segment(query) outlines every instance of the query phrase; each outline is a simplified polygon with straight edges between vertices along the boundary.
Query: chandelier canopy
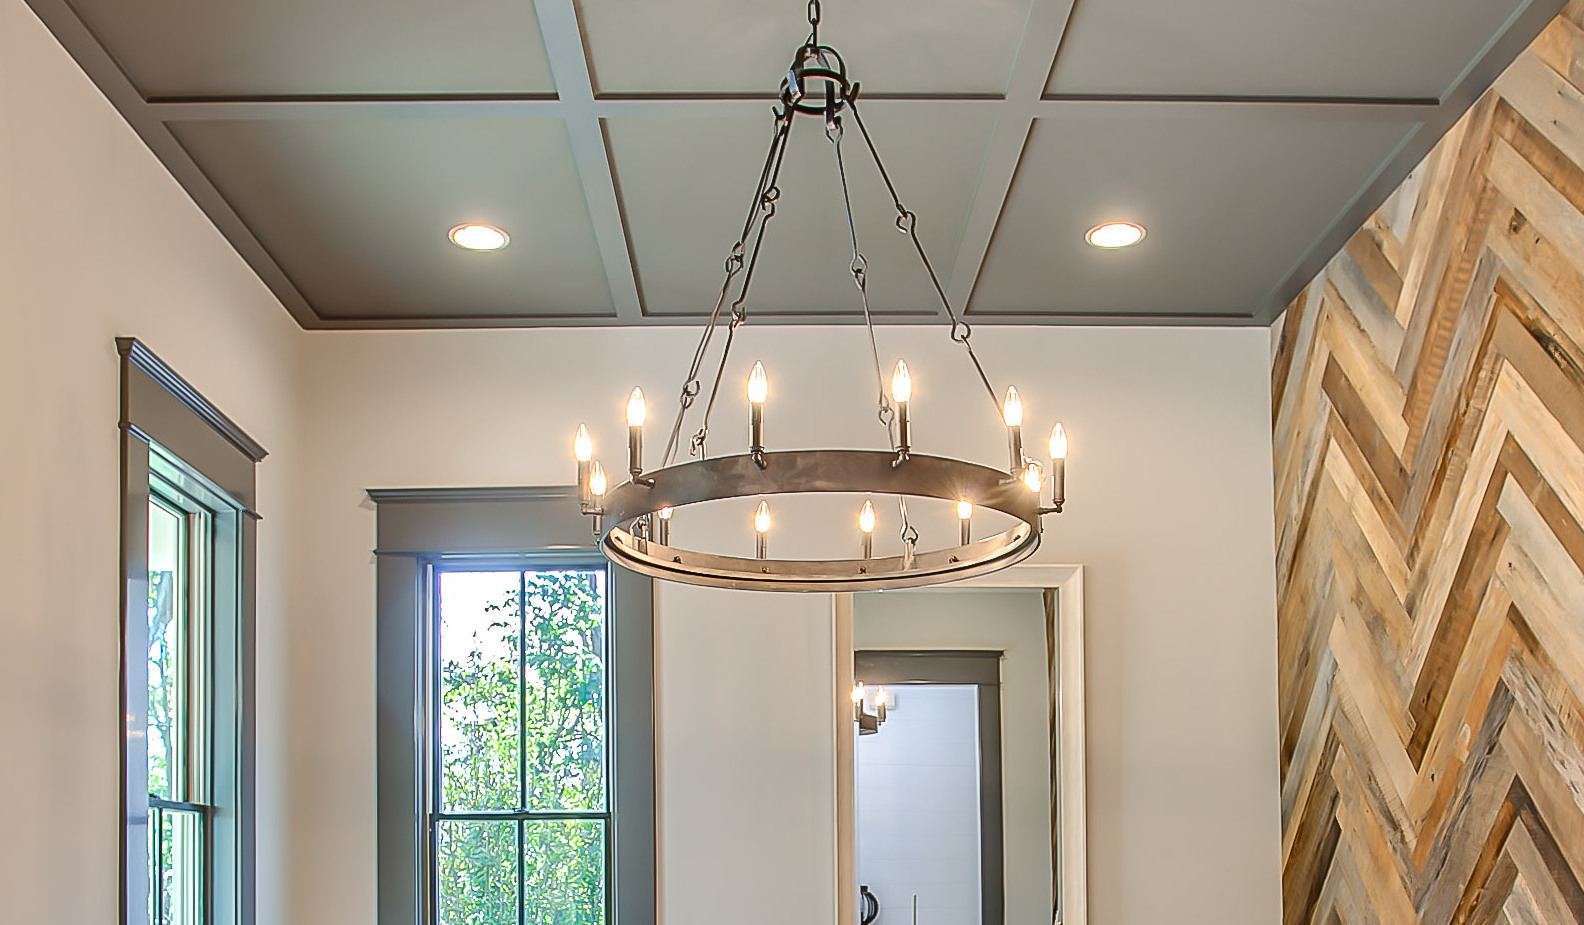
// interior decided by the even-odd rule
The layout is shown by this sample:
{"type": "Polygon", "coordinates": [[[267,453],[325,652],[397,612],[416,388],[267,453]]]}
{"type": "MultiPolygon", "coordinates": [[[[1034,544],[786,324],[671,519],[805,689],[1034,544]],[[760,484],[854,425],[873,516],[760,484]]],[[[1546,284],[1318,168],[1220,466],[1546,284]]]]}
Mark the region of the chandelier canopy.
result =
{"type": "Polygon", "coordinates": [[[846,63],[835,49],[819,42],[820,1],[808,6],[809,38],[795,53],[775,108],[772,140],[742,229],[725,262],[724,280],[680,390],[678,410],[658,469],[645,469],[642,454],[647,405],[641,390],[633,389],[627,405],[629,479],[616,486],[595,456],[587,426],[580,426],[574,439],[581,510],[592,518],[597,542],[610,561],[651,577],[713,587],[779,591],[844,591],[918,587],[991,573],[1026,559],[1039,548],[1043,515],[1063,511],[1067,436],[1059,423],[1050,437],[1051,473],[1025,454],[1022,436],[1023,405],[1014,386],[999,395],[971,345],[971,328],[953,309],[917,233],[917,216],[903,204],[859,111],[860,84],[849,81],[846,63]],[[749,442],[746,454],[709,457],[710,424],[737,329],[748,320],[748,296],[766,232],[781,194],[777,186],[790,132],[801,119],[820,119],[833,150],[853,255],[848,269],[862,306],[876,380],[878,419],[886,435],[886,450],[768,450],[763,439],[769,377],[762,363],[755,363],[747,383],[749,442]],[[867,294],[867,270],[854,223],[843,145],[849,118],[891,196],[897,229],[908,236],[950,322],[949,339],[961,345],[1008,432],[1008,469],[914,452],[910,415],[914,380],[905,361],[897,361],[887,392],[867,294]],[[782,560],[770,557],[771,499],[830,493],[867,494],[856,514],[858,557],[782,560]],[[760,499],[753,517],[756,555],[737,557],[697,551],[672,541],[672,514],[681,507],[731,499],[760,499]],[[909,498],[954,503],[959,526],[955,544],[925,549],[906,509],[909,498]],[[872,539],[878,521],[872,496],[895,497],[900,512],[902,555],[875,559],[872,539]],[[686,462],[674,462],[685,422],[703,392],[701,376],[718,331],[725,327],[716,368],[686,462]],[[977,510],[997,512],[1010,528],[976,540],[973,525],[977,510]],[[1042,503],[1046,481],[1052,485],[1050,504],[1042,503]]]}

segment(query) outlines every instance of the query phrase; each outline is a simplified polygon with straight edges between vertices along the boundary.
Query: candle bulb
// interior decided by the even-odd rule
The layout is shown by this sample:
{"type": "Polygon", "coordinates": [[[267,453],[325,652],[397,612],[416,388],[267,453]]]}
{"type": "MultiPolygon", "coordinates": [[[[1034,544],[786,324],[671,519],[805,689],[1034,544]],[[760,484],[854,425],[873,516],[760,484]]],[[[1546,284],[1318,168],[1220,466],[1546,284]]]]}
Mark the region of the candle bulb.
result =
{"type": "Polygon", "coordinates": [[[971,520],[973,513],[973,506],[968,500],[960,500],[957,504],[956,510],[960,525],[960,544],[965,546],[971,544],[971,520]]]}
{"type": "Polygon", "coordinates": [[[910,405],[912,389],[911,375],[905,361],[898,359],[892,379],[892,397],[897,403],[899,438],[898,452],[900,456],[906,456],[910,453],[911,443],[910,405]]]}
{"type": "Polygon", "coordinates": [[[1024,471],[1022,479],[1026,487],[1037,495],[1041,492],[1043,485],[1043,474],[1041,464],[1036,461],[1029,461],[1024,471]]]}
{"type": "Polygon", "coordinates": [[[860,721],[865,697],[865,686],[862,682],[858,682],[853,685],[850,697],[853,706],[854,722],[860,721]]]}
{"type": "Polygon", "coordinates": [[[629,472],[635,480],[642,474],[642,429],[646,419],[646,404],[641,388],[634,388],[630,395],[626,413],[629,430],[629,472]]]}
{"type": "Polygon", "coordinates": [[[756,554],[758,559],[764,559],[768,558],[767,549],[767,535],[771,525],[771,519],[767,502],[761,501],[755,513],[753,522],[756,533],[756,554]]]}
{"type": "Polygon", "coordinates": [[[657,542],[661,545],[669,545],[670,524],[673,513],[673,509],[669,506],[660,508],[658,515],[657,542]]]}
{"type": "Polygon", "coordinates": [[[876,527],[876,513],[871,501],[866,500],[861,509],[858,522],[862,533],[862,546],[864,559],[872,558],[873,550],[873,534],[876,527]]]}
{"type": "Polygon", "coordinates": [[[1015,387],[1009,385],[1003,405],[1003,417],[1009,433],[1011,465],[1010,471],[1015,474],[1023,468],[1024,461],[1021,428],[1023,420],[1023,406],[1019,395],[1015,387]]]}
{"type": "Polygon", "coordinates": [[[878,723],[883,723],[886,721],[889,704],[889,700],[887,692],[884,687],[878,687],[875,693],[874,700],[876,711],[876,716],[878,723]]]}
{"type": "Polygon", "coordinates": [[[580,424],[574,436],[574,453],[577,463],[577,480],[580,505],[586,510],[592,499],[588,489],[588,482],[592,457],[592,440],[586,425],[580,424]]]}
{"type": "Polygon", "coordinates": [[[762,363],[756,361],[751,371],[748,383],[748,395],[751,411],[750,451],[757,460],[764,452],[763,438],[763,407],[768,395],[768,380],[762,363]]]}
{"type": "Polygon", "coordinates": [[[595,512],[601,512],[603,500],[608,488],[608,479],[599,461],[593,461],[587,484],[591,499],[591,509],[595,512]]]}
{"type": "Polygon", "coordinates": [[[1053,471],[1053,503],[1058,509],[1065,503],[1065,463],[1068,452],[1068,439],[1062,424],[1057,422],[1053,430],[1050,443],[1053,471]]]}

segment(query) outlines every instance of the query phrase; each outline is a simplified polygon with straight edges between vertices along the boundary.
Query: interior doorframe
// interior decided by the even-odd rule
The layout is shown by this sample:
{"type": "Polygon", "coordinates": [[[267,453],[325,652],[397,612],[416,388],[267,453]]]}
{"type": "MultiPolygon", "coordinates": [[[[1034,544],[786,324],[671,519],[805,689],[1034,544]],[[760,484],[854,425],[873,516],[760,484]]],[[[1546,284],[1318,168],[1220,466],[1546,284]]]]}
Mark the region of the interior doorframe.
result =
{"type": "MultiPolygon", "coordinates": [[[[1051,658],[1053,717],[1059,730],[1052,742],[1052,799],[1055,869],[1053,924],[1058,925],[1087,925],[1087,792],[1083,567],[1079,565],[1024,565],[943,586],[945,590],[1053,590],[1057,600],[1054,638],[1046,637],[1055,647],[1055,657],[1051,658]]],[[[850,732],[851,710],[848,694],[853,683],[853,593],[833,594],[835,661],[833,700],[835,705],[836,807],[838,922],[856,921],[857,878],[854,749],[850,732]]]]}

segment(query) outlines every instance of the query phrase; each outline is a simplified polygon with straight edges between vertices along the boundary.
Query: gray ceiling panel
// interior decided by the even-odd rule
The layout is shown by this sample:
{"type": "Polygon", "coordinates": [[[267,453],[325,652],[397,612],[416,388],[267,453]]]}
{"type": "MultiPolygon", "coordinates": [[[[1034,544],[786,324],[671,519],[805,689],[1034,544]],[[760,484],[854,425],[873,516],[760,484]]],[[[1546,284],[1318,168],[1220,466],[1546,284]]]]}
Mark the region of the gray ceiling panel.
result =
{"type": "Polygon", "coordinates": [[[1132,0],[1079,0],[1047,90],[1054,94],[1395,98],[1440,99],[1528,0],[1132,0]]]}
{"type": "Polygon", "coordinates": [[[596,317],[612,315],[612,302],[564,128],[559,121],[414,119],[406,120],[290,120],[189,123],[176,129],[182,144],[324,319],[496,317],[596,317]],[[507,229],[512,243],[499,252],[464,252],[448,242],[447,230],[464,222],[486,222],[507,229]]]}
{"type": "MultiPolygon", "coordinates": [[[[25,0],[304,328],[687,324],[711,308],[769,141],[772,96],[808,30],[804,0],[278,0],[262,4],[231,0],[25,0]],[[499,254],[464,253],[446,242],[445,230],[468,219],[504,225],[515,240],[499,254]]],[[[824,0],[820,39],[844,52],[873,129],[951,299],[981,323],[1267,324],[1564,5],[1554,0],[824,0]],[[1131,251],[1099,252],[1081,242],[1084,230],[1105,218],[1134,218],[1150,228],[1148,240],[1131,251]]],[[[799,118],[749,310],[772,323],[851,323],[861,318],[831,151],[819,119],[799,118]]],[[[939,318],[937,299],[850,124],[850,174],[875,315],[892,323],[939,318]]]]}
{"type": "Polygon", "coordinates": [[[199,2],[141,3],[124,0],[71,0],[72,6],[145,96],[376,94],[553,93],[554,87],[532,4],[518,0],[471,0],[465,3],[435,3],[422,0],[203,0],[199,2]]]}
{"type": "MultiPolygon", "coordinates": [[[[707,314],[719,292],[723,262],[746,217],[773,130],[768,111],[762,119],[609,120],[607,129],[648,315],[707,314]]],[[[844,217],[834,151],[818,119],[800,119],[794,124],[779,185],[781,193],[753,283],[749,312],[767,315],[860,315],[861,305],[851,274],[851,244],[844,217]]],[[[865,116],[905,204],[919,216],[919,234],[943,274],[955,259],[994,121],[987,112],[947,121],[890,113],[865,116]]],[[[849,122],[843,146],[873,311],[935,317],[937,299],[909,241],[895,226],[896,213],[857,130],[849,122]]]]}
{"type": "Polygon", "coordinates": [[[970,315],[1050,314],[1184,317],[1253,314],[1417,125],[1403,122],[1295,119],[1275,107],[1260,113],[1182,115],[1172,119],[1084,118],[1037,120],[970,304],[970,315]],[[1083,241],[1086,230],[1104,221],[1133,221],[1149,229],[1143,244],[1118,252],[1095,249],[1083,241]]]}
{"type": "MultiPolygon", "coordinates": [[[[579,9],[592,61],[596,89],[602,93],[774,93],[786,71],[793,51],[808,32],[804,2],[721,0],[658,2],[653,0],[580,0],[579,9]]],[[[1030,10],[1030,0],[866,0],[825,4],[821,41],[834,47],[847,59],[852,75],[871,93],[1003,94],[1030,10]]]]}

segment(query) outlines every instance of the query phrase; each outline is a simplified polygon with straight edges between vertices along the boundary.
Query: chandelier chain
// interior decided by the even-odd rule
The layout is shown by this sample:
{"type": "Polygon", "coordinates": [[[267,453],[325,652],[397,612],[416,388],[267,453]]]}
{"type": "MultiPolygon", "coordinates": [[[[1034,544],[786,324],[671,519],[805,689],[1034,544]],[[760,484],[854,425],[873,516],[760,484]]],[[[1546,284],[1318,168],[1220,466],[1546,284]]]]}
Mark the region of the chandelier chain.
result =
{"type": "Polygon", "coordinates": [[[856,88],[848,105],[874,163],[891,197],[897,213],[896,227],[909,237],[937,296],[951,323],[950,339],[963,345],[998,414],[1001,410],[999,397],[971,343],[972,328],[969,323],[959,318],[943,288],[938,275],[917,233],[917,215],[905,206],[859,111],[856,88]]]}
{"type": "Polygon", "coordinates": [[[842,147],[843,132],[840,117],[833,113],[828,117],[827,136],[833,144],[852,253],[850,271],[860,295],[865,323],[870,343],[878,398],[878,419],[887,432],[888,442],[892,449],[898,448],[893,431],[894,411],[886,394],[873,321],[867,291],[866,259],[860,251],[842,147]]]}
{"type": "MultiPolygon", "coordinates": [[[[760,180],[738,239],[733,245],[724,264],[724,278],[715,304],[701,334],[691,365],[679,393],[678,409],[662,459],[662,465],[670,465],[674,458],[687,412],[691,409],[702,387],[699,377],[722,312],[736,277],[744,271],[746,243],[757,221],[761,227],[754,245],[751,262],[756,263],[763,236],[763,224],[774,211],[774,201],[779,198],[779,191],[767,200],[767,196],[776,186],[793,118],[789,111],[775,110],[775,130],[761,173],[760,180]]],[[[733,304],[733,330],[747,315],[740,309],[747,294],[746,280],[738,301],[733,304]]],[[[691,451],[694,456],[702,451],[702,437],[696,434],[691,451]]],[[[721,373],[717,373],[715,387],[717,391],[721,373]]],[[[721,367],[724,371],[725,356],[723,352],[721,367]]],[[[715,402],[713,392],[709,406],[715,402]]],[[[728,353],[731,335],[728,331],[728,353]]],[[[703,431],[707,432],[707,416],[703,431]]]]}

